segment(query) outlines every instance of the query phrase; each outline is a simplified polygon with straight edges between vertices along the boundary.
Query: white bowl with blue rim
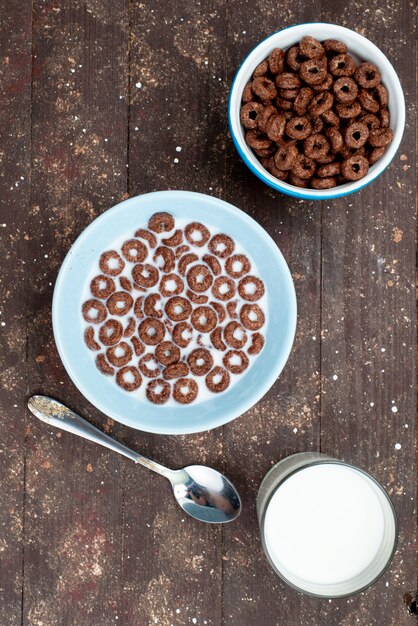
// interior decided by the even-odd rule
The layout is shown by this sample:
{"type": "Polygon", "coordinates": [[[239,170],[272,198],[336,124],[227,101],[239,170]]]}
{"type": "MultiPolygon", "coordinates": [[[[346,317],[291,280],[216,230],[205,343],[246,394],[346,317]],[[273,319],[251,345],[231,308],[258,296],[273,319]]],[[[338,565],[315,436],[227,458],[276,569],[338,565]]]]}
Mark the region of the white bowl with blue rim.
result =
{"type": "Polygon", "coordinates": [[[162,434],[188,434],[218,427],[236,418],[257,403],[274,383],[286,363],[293,343],[296,326],[296,297],[291,275],[285,260],[275,242],[257,222],[234,206],[214,197],[185,191],[161,191],[128,199],[105,212],[87,227],[72,246],[61,267],[54,290],[52,316],[54,336],[61,359],[71,379],[85,397],[103,413],[124,424],[144,431],[162,434]],[[84,325],[81,310],[86,282],[102,251],[109,249],[118,238],[131,234],[138,228],[146,225],[150,216],[157,211],[168,211],[176,218],[183,218],[208,224],[233,237],[252,257],[265,284],[267,297],[266,325],[263,329],[265,345],[253,364],[231,388],[197,404],[183,405],[155,405],[123,390],[96,368],[92,355],[83,340],[84,325]]]}
{"type": "Polygon", "coordinates": [[[397,73],[387,58],[380,49],[365,37],[345,27],[324,23],[307,23],[290,27],[273,34],[256,46],[246,58],[240,67],[233,82],[229,97],[228,112],[230,130],[235,146],[243,161],[253,173],[269,186],[285,194],[299,198],[325,200],[345,196],[365,187],[378,177],[386,168],[395,156],[403,135],[405,123],[405,102],[402,88],[397,73]],[[285,50],[295,45],[306,35],[310,35],[321,41],[327,39],[339,39],[347,45],[349,53],[359,62],[368,61],[376,64],[382,73],[382,82],[388,90],[389,97],[390,125],[394,133],[393,141],[386,152],[369,170],[367,175],[362,179],[325,190],[317,190],[297,187],[276,178],[265,169],[245,141],[245,130],[240,122],[241,97],[244,88],[258,64],[268,57],[273,49],[279,47],[285,50]]]}

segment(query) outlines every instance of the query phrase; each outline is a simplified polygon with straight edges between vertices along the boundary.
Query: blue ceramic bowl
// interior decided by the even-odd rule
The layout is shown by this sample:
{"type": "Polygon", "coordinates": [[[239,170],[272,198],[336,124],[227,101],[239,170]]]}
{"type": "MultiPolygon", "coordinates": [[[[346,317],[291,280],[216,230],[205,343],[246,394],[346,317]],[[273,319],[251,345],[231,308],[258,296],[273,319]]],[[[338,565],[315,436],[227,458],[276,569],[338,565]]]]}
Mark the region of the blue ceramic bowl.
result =
{"type": "Polygon", "coordinates": [[[211,429],[229,422],[249,409],[264,395],[275,381],[286,363],[292,346],[296,325],[296,300],[294,286],[287,264],[275,243],[259,224],[239,209],[214,197],[183,191],[162,191],[128,199],[102,214],[87,227],[71,248],[61,267],[54,290],[52,313],[54,336],[60,356],[69,375],[82,394],[101,411],[119,422],[144,431],[163,434],[186,434],[211,429]],[[81,314],[84,288],[92,267],[103,250],[109,249],[117,238],[135,231],[139,227],[146,224],[150,216],[157,211],[168,211],[175,216],[210,224],[235,238],[252,256],[265,283],[268,297],[267,326],[265,330],[265,346],[253,365],[231,389],[197,405],[157,406],[137,398],[119,388],[96,369],[92,355],[83,341],[84,325],[81,314]]]}
{"type": "Polygon", "coordinates": [[[383,52],[367,39],[354,31],[337,25],[324,23],[307,23],[290,27],[273,34],[256,46],[244,60],[235,77],[229,97],[228,112],[230,131],[237,150],[243,161],[253,173],[269,186],[288,195],[305,199],[327,200],[348,195],[368,185],[382,173],[393,159],[401,141],[405,124],[405,102],[401,85],[395,70],[383,52]],[[299,42],[306,35],[311,35],[320,40],[329,39],[339,39],[347,45],[349,53],[359,62],[368,61],[375,63],[381,71],[382,81],[388,90],[389,98],[389,109],[391,117],[391,127],[394,132],[394,139],[383,157],[370,168],[368,174],[360,180],[342,185],[326,190],[305,189],[291,185],[276,178],[263,167],[245,141],[244,129],[240,121],[241,98],[244,87],[251,77],[256,66],[267,57],[274,48],[279,47],[285,50],[299,42]]]}

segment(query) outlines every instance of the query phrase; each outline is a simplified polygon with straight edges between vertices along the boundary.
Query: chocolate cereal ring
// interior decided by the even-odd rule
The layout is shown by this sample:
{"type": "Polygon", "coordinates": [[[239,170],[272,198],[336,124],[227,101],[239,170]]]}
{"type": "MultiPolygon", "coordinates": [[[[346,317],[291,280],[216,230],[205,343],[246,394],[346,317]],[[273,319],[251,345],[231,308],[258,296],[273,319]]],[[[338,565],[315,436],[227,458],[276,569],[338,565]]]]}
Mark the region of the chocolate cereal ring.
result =
{"type": "Polygon", "coordinates": [[[357,149],[363,146],[366,142],[369,136],[369,129],[364,123],[360,122],[353,122],[347,126],[344,134],[344,138],[346,146],[351,149],[357,149]]]}
{"type": "Polygon", "coordinates": [[[381,109],[379,112],[380,122],[380,127],[385,128],[389,127],[390,123],[390,115],[388,110],[386,109],[381,109]]]}
{"type": "Polygon", "coordinates": [[[260,76],[255,78],[252,83],[252,89],[255,94],[264,102],[270,101],[274,99],[277,95],[277,91],[275,85],[271,80],[264,76],[260,76]]]}
{"type": "Polygon", "coordinates": [[[132,317],[130,317],[127,325],[123,332],[123,337],[128,338],[132,336],[135,331],[136,327],[136,320],[132,317]]]}
{"type": "Polygon", "coordinates": [[[217,257],[222,259],[226,258],[232,254],[235,248],[235,244],[233,240],[228,236],[224,234],[218,234],[213,236],[209,242],[208,246],[210,251],[217,257]]]}
{"type": "Polygon", "coordinates": [[[287,100],[294,100],[298,94],[299,93],[299,89],[280,89],[279,92],[279,96],[287,100]]]}
{"type": "Polygon", "coordinates": [[[380,71],[376,65],[370,62],[363,62],[360,66],[356,68],[355,74],[355,78],[358,84],[362,87],[367,89],[371,89],[375,87],[380,83],[381,79],[381,75],[380,71]]]}
{"type": "Polygon", "coordinates": [[[336,153],[340,151],[344,144],[342,135],[341,134],[336,128],[329,128],[331,129],[327,129],[326,134],[330,142],[332,152],[336,153]]]}
{"type": "Polygon", "coordinates": [[[315,92],[325,91],[329,90],[333,82],[333,76],[329,73],[327,73],[325,78],[321,83],[313,85],[311,85],[312,90],[315,92]]]}
{"type": "Polygon", "coordinates": [[[325,80],[327,76],[327,72],[326,61],[325,62],[320,58],[316,58],[314,59],[309,59],[301,64],[300,70],[299,74],[301,79],[309,85],[317,85],[321,83],[325,80]]]}
{"type": "Polygon", "coordinates": [[[215,301],[211,301],[210,304],[212,307],[216,312],[218,316],[219,322],[221,323],[225,320],[226,316],[226,312],[224,306],[220,303],[215,301]]]}
{"type": "Polygon", "coordinates": [[[123,341],[122,341],[116,345],[109,347],[106,351],[106,355],[109,362],[116,367],[121,367],[127,365],[131,359],[133,355],[133,351],[129,344],[123,341]]]}
{"type": "Polygon", "coordinates": [[[194,253],[187,253],[179,259],[178,264],[178,270],[181,275],[184,276],[186,271],[187,265],[196,261],[198,261],[198,256],[194,253]]]}
{"type": "Polygon", "coordinates": [[[306,179],[301,179],[296,176],[292,173],[291,172],[289,180],[292,185],[304,188],[306,188],[308,183],[306,179]]]}
{"type": "Polygon", "coordinates": [[[368,140],[369,144],[373,147],[380,147],[389,145],[392,142],[394,134],[391,128],[382,128],[371,131],[368,140]]]}
{"type": "Polygon", "coordinates": [[[261,351],[264,345],[264,337],[259,333],[257,332],[252,335],[251,340],[251,344],[249,348],[248,349],[248,354],[253,355],[259,354],[261,351]]]}
{"type": "Polygon", "coordinates": [[[360,103],[356,100],[352,105],[337,104],[335,108],[339,117],[343,119],[347,119],[354,118],[361,114],[362,110],[360,103]]]}
{"type": "Polygon", "coordinates": [[[275,80],[277,88],[284,89],[296,89],[301,87],[301,81],[299,77],[296,73],[288,72],[284,72],[284,73],[277,75],[275,80]]]}
{"type": "Polygon", "coordinates": [[[131,273],[134,282],[143,287],[148,288],[152,287],[157,284],[159,278],[159,274],[158,270],[155,266],[148,264],[143,264],[139,263],[133,266],[131,273]]]}
{"type": "MultiPolygon", "coordinates": [[[[288,142],[290,143],[281,143],[278,148],[273,158],[274,160],[274,166],[277,170],[281,171],[285,171],[291,169],[298,155],[298,149],[295,144],[288,142]]],[[[275,174],[270,168],[271,173],[275,174]]]]}
{"type": "Polygon", "coordinates": [[[340,174],[341,172],[341,164],[338,162],[332,162],[332,163],[324,165],[316,170],[316,175],[322,178],[326,178],[336,176],[340,174]]]}
{"type": "Polygon", "coordinates": [[[327,189],[335,187],[337,184],[337,179],[334,177],[321,178],[317,178],[313,177],[310,182],[313,189],[327,189]]]}
{"type": "Polygon", "coordinates": [[[148,255],[148,251],[146,246],[142,242],[137,239],[131,239],[124,242],[121,249],[123,255],[127,261],[134,263],[143,262],[148,255]]]}
{"type": "Polygon", "coordinates": [[[100,372],[106,375],[113,375],[115,370],[110,365],[107,361],[105,356],[102,352],[96,356],[96,358],[95,363],[100,372]]]}
{"type": "Polygon", "coordinates": [[[249,260],[246,255],[240,254],[236,254],[231,256],[226,260],[225,265],[225,269],[228,275],[233,278],[236,279],[240,278],[246,274],[251,270],[251,264],[249,260]]]}
{"type": "Polygon", "coordinates": [[[148,317],[139,324],[138,330],[138,334],[143,343],[154,346],[161,342],[164,338],[165,334],[165,328],[163,323],[159,320],[155,318],[148,317]]]}
{"type": "Polygon", "coordinates": [[[190,250],[190,246],[183,244],[182,243],[175,251],[175,258],[178,259],[184,255],[184,254],[190,250]]]}
{"type": "Polygon", "coordinates": [[[286,62],[290,69],[296,72],[300,72],[301,65],[306,58],[302,54],[299,46],[293,46],[287,50],[286,55],[286,62]]]}
{"type": "Polygon", "coordinates": [[[151,216],[149,220],[148,225],[149,230],[157,233],[168,232],[174,228],[175,224],[173,216],[171,214],[164,212],[158,212],[151,216]]]}
{"type": "Polygon", "coordinates": [[[201,293],[207,291],[211,286],[213,282],[213,277],[212,273],[209,268],[205,265],[201,264],[197,264],[190,269],[187,273],[187,281],[190,288],[196,292],[201,293]]]}
{"type": "Polygon", "coordinates": [[[221,327],[217,327],[211,332],[210,336],[211,342],[215,349],[221,351],[225,351],[227,347],[222,338],[223,334],[222,328],[221,327]]]}
{"type": "Polygon", "coordinates": [[[133,298],[128,292],[124,291],[119,291],[112,294],[108,299],[106,303],[108,310],[111,315],[122,316],[127,314],[132,309],[134,302],[133,298]]]}
{"type": "Polygon", "coordinates": [[[243,90],[242,97],[242,102],[245,103],[249,102],[254,100],[254,94],[252,90],[252,81],[249,81],[245,86],[243,90]]]}
{"type": "Polygon", "coordinates": [[[90,289],[92,294],[95,298],[106,299],[116,290],[115,282],[111,277],[101,274],[92,279],[90,285],[90,289]]]}
{"type": "Polygon", "coordinates": [[[143,356],[138,362],[138,366],[141,372],[145,377],[150,378],[154,378],[158,377],[161,371],[159,364],[156,359],[154,354],[148,353],[143,356]]]}
{"type": "Polygon", "coordinates": [[[266,75],[266,74],[268,70],[268,62],[267,60],[263,60],[255,69],[253,73],[253,77],[256,77],[266,75]]]}
{"type": "Polygon", "coordinates": [[[134,391],[140,387],[142,383],[142,378],[137,368],[133,366],[126,366],[117,371],[116,378],[116,383],[126,391],[130,392],[134,391]]]}
{"type": "Polygon", "coordinates": [[[282,73],[284,70],[284,63],[285,55],[284,51],[280,48],[273,49],[268,58],[268,64],[271,74],[276,75],[282,73]]]}
{"type": "Polygon", "coordinates": [[[134,314],[138,319],[142,319],[144,316],[143,309],[142,311],[144,297],[143,296],[139,296],[135,301],[134,306],[134,314]]]}
{"type": "Polygon", "coordinates": [[[302,154],[299,154],[294,163],[291,170],[294,175],[301,179],[308,179],[312,177],[315,171],[316,165],[314,160],[309,158],[302,154]]]}
{"type": "Polygon", "coordinates": [[[207,388],[212,392],[217,393],[225,391],[228,387],[230,382],[230,377],[229,372],[225,369],[219,366],[215,366],[206,376],[205,380],[207,388]]]}
{"type": "Polygon", "coordinates": [[[155,251],[153,258],[154,263],[165,273],[168,273],[173,271],[175,267],[175,255],[174,251],[170,248],[165,246],[159,246],[155,251]]]}
{"type": "Polygon", "coordinates": [[[219,300],[224,301],[229,300],[235,295],[236,289],[234,280],[227,276],[220,276],[215,279],[212,288],[212,292],[213,296],[219,300]]]}
{"type": "Polygon", "coordinates": [[[265,131],[268,137],[271,141],[278,142],[282,140],[284,136],[286,125],[286,120],[285,116],[281,113],[271,116],[265,126],[265,131]]]}
{"type": "Polygon", "coordinates": [[[184,283],[181,277],[174,273],[170,273],[163,276],[160,282],[159,288],[162,295],[166,297],[178,295],[183,291],[184,287],[184,283]]]}
{"type": "Polygon", "coordinates": [[[317,40],[311,36],[304,36],[300,42],[299,45],[301,52],[306,58],[311,59],[323,56],[325,52],[323,45],[317,40]]]}
{"type": "Polygon", "coordinates": [[[191,322],[194,328],[199,332],[203,333],[207,333],[211,332],[217,323],[217,316],[215,312],[211,307],[204,305],[195,308],[191,315],[191,322]]]}
{"type": "Polygon", "coordinates": [[[386,108],[388,106],[389,98],[387,89],[385,88],[383,84],[380,83],[375,86],[375,92],[382,108],[386,108]]]}
{"type": "Polygon", "coordinates": [[[151,248],[155,248],[157,244],[157,240],[154,234],[149,231],[145,229],[138,229],[134,234],[135,237],[143,239],[147,242],[150,247],[151,248]]]}
{"type": "Polygon", "coordinates": [[[169,400],[171,392],[171,387],[169,383],[161,378],[157,378],[148,382],[146,389],[146,396],[148,400],[154,403],[159,405],[164,404],[169,400]]]}
{"type": "Polygon", "coordinates": [[[179,361],[180,357],[180,348],[171,341],[164,341],[157,345],[155,352],[155,356],[158,361],[165,366],[170,365],[179,361]]]}
{"type": "Polygon", "coordinates": [[[131,342],[136,356],[140,356],[145,351],[145,347],[143,343],[140,341],[138,337],[135,336],[130,339],[131,342]]]}
{"type": "Polygon", "coordinates": [[[310,120],[305,116],[295,116],[287,122],[286,127],[286,133],[290,138],[298,140],[305,139],[312,133],[312,126],[310,120]]]}
{"type": "Polygon", "coordinates": [[[228,314],[231,319],[234,319],[238,317],[236,311],[237,306],[238,304],[238,300],[234,300],[232,301],[227,302],[226,306],[228,314]]]}
{"type": "Polygon", "coordinates": [[[223,364],[227,370],[234,374],[240,374],[245,371],[249,364],[249,360],[247,356],[243,351],[239,350],[228,350],[223,357],[223,364]]]}
{"type": "Polygon", "coordinates": [[[243,347],[247,341],[248,337],[243,325],[236,321],[231,321],[225,326],[224,331],[224,338],[227,344],[232,347],[238,349],[243,347]]]}
{"type": "Polygon", "coordinates": [[[192,311],[192,306],[190,302],[185,298],[180,296],[175,296],[170,298],[167,302],[165,306],[165,312],[169,319],[176,322],[183,321],[187,319],[190,315],[192,311]]]}
{"type": "Polygon", "coordinates": [[[107,317],[107,311],[106,307],[103,303],[98,300],[94,299],[89,299],[83,303],[82,308],[82,313],[83,317],[86,322],[94,324],[98,324],[104,321],[107,317]]]}
{"type": "Polygon", "coordinates": [[[335,158],[336,158],[335,154],[331,153],[326,154],[328,155],[322,156],[317,158],[316,161],[317,166],[322,165],[326,165],[334,162],[335,158]]]}
{"type": "Polygon", "coordinates": [[[277,110],[272,104],[267,104],[260,113],[257,118],[258,130],[262,133],[266,134],[266,125],[272,115],[277,115],[277,110]]]}
{"type": "Polygon", "coordinates": [[[354,181],[358,180],[362,178],[367,174],[369,167],[368,160],[363,156],[359,155],[355,155],[346,159],[342,162],[341,169],[342,176],[346,179],[350,181],[354,181]]]}
{"type": "Polygon", "coordinates": [[[264,313],[260,307],[256,304],[252,303],[253,304],[244,304],[240,311],[240,319],[244,327],[251,331],[255,331],[260,329],[264,325],[265,321],[265,317],[264,313]]]}
{"type": "Polygon", "coordinates": [[[326,54],[330,56],[337,54],[337,55],[346,54],[347,52],[347,47],[342,41],[332,39],[328,39],[322,42],[326,54]]]}
{"type": "MultiPolygon", "coordinates": [[[[289,120],[291,115],[291,111],[293,107],[293,105],[292,101],[287,100],[283,98],[278,97],[275,101],[275,103],[280,112],[284,112],[284,116],[289,115],[289,120]]],[[[285,118],[288,119],[288,117],[285,118]]]]}
{"type": "Polygon", "coordinates": [[[385,153],[387,148],[387,146],[381,146],[383,147],[379,147],[373,148],[369,154],[368,158],[370,166],[371,165],[372,165],[378,161],[385,153]]]}
{"type": "Polygon", "coordinates": [[[298,116],[304,116],[307,110],[308,105],[312,98],[314,94],[311,88],[307,87],[302,87],[299,91],[294,101],[293,106],[294,110],[298,116]]]}
{"type": "Polygon", "coordinates": [[[121,276],[119,279],[119,281],[121,288],[128,292],[132,291],[133,285],[132,287],[132,282],[126,277],[125,276],[121,276]]]}
{"type": "Polygon", "coordinates": [[[172,236],[168,238],[164,238],[161,240],[163,245],[170,247],[174,247],[178,246],[182,243],[183,239],[183,234],[182,230],[179,229],[175,231],[175,232],[172,236]]]}
{"type": "Polygon", "coordinates": [[[187,296],[189,300],[195,304],[206,304],[208,300],[208,296],[203,294],[198,295],[190,290],[186,290],[186,296],[187,296]]]}
{"type": "Polygon", "coordinates": [[[95,340],[95,336],[94,329],[91,325],[85,329],[84,334],[84,340],[88,348],[93,351],[97,351],[100,350],[100,346],[95,340]]]}
{"type": "Polygon", "coordinates": [[[220,274],[222,270],[221,266],[218,260],[215,256],[209,254],[205,254],[202,258],[202,259],[210,268],[213,274],[216,276],[220,274]]]}
{"type": "Polygon", "coordinates": [[[120,274],[125,267],[125,263],[116,251],[112,250],[101,253],[99,264],[100,270],[105,274],[111,276],[116,276],[120,274]]]}
{"type": "Polygon", "coordinates": [[[205,375],[210,371],[213,366],[213,358],[209,350],[202,348],[198,348],[189,353],[187,361],[190,368],[191,372],[197,376],[201,376],[205,375]]]}
{"type": "Polygon", "coordinates": [[[327,139],[324,135],[320,134],[311,134],[308,138],[304,140],[303,147],[304,152],[305,156],[311,159],[316,159],[327,155],[330,149],[330,145],[327,139]]]}
{"type": "Polygon", "coordinates": [[[158,293],[152,293],[145,298],[143,307],[145,315],[148,317],[160,318],[162,317],[161,302],[161,295],[158,293]]]}
{"type": "Polygon", "coordinates": [[[334,101],[334,97],[330,92],[326,91],[321,91],[312,98],[308,106],[308,109],[311,116],[317,118],[327,111],[331,109],[334,101]]]}
{"type": "Polygon", "coordinates": [[[117,320],[113,319],[109,319],[103,323],[99,330],[99,339],[102,344],[107,347],[113,346],[119,342],[122,337],[123,333],[123,329],[122,324],[117,320]]]}
{"type": "Polygon", "coordinates": [[[254,130],[248,130],[245,135],[246,143],[254,150],[264,150],[270,148],[272,141],[266,137],[258,131],[254,130]]]}
{"type": "Polygon", "coordinates": [[[358,88],[356,82],[351,78],[347,76],[342,76],[336,80],[333,84],[333,90],[335,98],[338,102],[345,104],[352,104],[356,99],[358,95],[358,88]]]}
{"type": "Polygon", "coordinates": [[[171,380],[189,375],[189,366],[183,361],[176,363],[172,364],[166,367],[163,372],[163,378],[166,380],[171,380]]]}
{"type": "Polygon", "coordinates": [[[186,348],[189,344],[191,340],[193,335],[193,331],[192,327],[189,323],[185,322],[180,322],[174,326],[172,333],[172,338],[175,343],[182,348],[186,348]]]}
{"type": "Polygon", "coordinates": [[[331,127],[336,128],[338,128],[340,124],[340,119],[333,110],[328,110],[323,113],[322,116],[324,123],[331,127]]]}
{"type": "Polygon", "coordinates": [[[380,105],[377,99],[376,99],[371,91],[365,89],[361,89],[358,99],[360,104],[364,110],[369,112],[375,114],[379,111],[380,105]]]}
{"type": "Polygon", "coordinates": [[[318,117],[313,117],[312,122],[313,133],[316,134],[321,133],[324,127],[324,122],[321,116],[316,116],[318,117]]]}
{"type": "Polygon", "coordinates": [[[343,76],[352,76],[355,72],[357,67],[355,62],[353,58],[348,54],[340,54],[335,56],[330,60],[328,65],[330,73],[334,76],[340,77],[343,76]]]}
{"type": "Polygon", "coordinates": [[[244,300],[252,302],[259,300],[264,295],[265,291],[264,284],[262,280],[257,277],[249,275],[241,279],[238,286],[238,291],[240,295],[244,300]]]}
{"type": "Polygon", "coordinates": [[[185,404],[189,404],[195,400],[197,396],[198,392],[198,386],[195,380],[188,378],[181,378],[174,383],[173,392],[173,397],[178,403],[185,404]]]}
{"type": "Polygon", "coordinates": [[[242,108],[240,114],[240,119],[243,126],[247,129],[254,129],[258,128],[258,119],[264,108],[262,104],[254,101],[246,103],[242,108]]]}

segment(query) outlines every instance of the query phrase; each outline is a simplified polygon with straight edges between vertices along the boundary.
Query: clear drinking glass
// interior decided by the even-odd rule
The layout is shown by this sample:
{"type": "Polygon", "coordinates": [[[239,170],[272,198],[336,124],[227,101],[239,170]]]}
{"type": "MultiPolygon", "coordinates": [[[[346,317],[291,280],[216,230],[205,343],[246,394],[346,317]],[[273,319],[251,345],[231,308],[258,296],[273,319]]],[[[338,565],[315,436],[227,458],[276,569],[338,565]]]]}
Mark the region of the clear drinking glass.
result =
{"type": "Polygon", "coordinates": [[[317,452],[306,452],[290,456],[277,463],[267,474],[261,483],[257,499],[257,511],[263,548],[270,564],[276,573],[287,583],[300,592],[312,596],[334,598],[352,595],[365,589],[374,583],[388,567],[396,549],[398,530],[396,515],[391,501],[381,485],[365,471],[335,458],[317,452]]]}

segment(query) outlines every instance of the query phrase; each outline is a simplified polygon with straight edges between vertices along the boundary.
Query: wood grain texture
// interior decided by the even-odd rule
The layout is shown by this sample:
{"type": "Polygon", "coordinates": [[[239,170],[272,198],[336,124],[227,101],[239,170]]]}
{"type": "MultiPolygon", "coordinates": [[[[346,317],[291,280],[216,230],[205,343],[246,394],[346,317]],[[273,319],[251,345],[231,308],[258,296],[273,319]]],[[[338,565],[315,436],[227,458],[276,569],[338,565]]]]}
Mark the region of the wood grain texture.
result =
{"type": "Polygon", "coordinates": [[[6,504],[0,512],[0,566],[8,575],[0,577],[0,623],[29,626],[129,626],[209,624],[215,626],[407,626],[414,621],[407,613],[402,596],[416,585],[414,506],[415,502],[414,293],[415,210],[414,147],[415,59],[408,52],[415,38],[415,8],[409,0],[370,1],[297,4],[292,2],[185,1],[172,10],[163,0],[35,0],[34,6],[1,2],[3,56],[1,67],[3,116],[1,121],[2,187],[0,226],[3,276],[9,280],[0,302],[1,343],[0,415],[3,435],[0,450],[0,477],[6,504]],[[281,248],[294,278],[298,300],[298,328],[293,352],[280,378],[258,405],[226,427],[187,437],[164,437],[141,433],[112,422],[87,403],[68,378],[55,349],[50,319],[53,282],[71,243],[96,216],[125,197],[173,187],[208,193],[237,205],[262,224],[281,248]],[[290,24],[319,20],[337,22],[360,31],[384,50],[399,73],[408,102],[407,130],[400,150],[385,174],[366,190],[330,204],[298,201],[273,192],[254,177],[238,158],[227,129],[227,96],[236,68],[255,44],[272,32],[290,24]],[[385,485],[396,506],[400,524],[400,546],[390,569],[372,589],[353,598],[329,602],[303,597],[286,586],[272,573],[261,550],[255,507],[257,488],[267,470],[282,457],[304,450],[321,450],[367,469],[385,485]],[[23,407],[26,393],[44,392],[57,397],[134,449],[173,467],[202,462],[226,471],[243,495],[244,512],[237,522],[225,528],[206,526],[185,518],[173,500],[168,483],[125,460],[27,417],[26,435],[23,407]]]}
{"type": "Polygon", "coordinates": [[[1,58],[0,63],[0,96],[2,113],[0,120],[0,236],[1,271],[0,280],[0,429],[2,434],[0,444],[0,491],[2,495],[2,505],[0,511],[0,623],[20,624],[23,580],[22,563],[24,535],[23,519],[24,503],[25,402],[26,382],[24,365],[26,354],[26,266],[25,217],[29,207],[30,163],[31,31],[32,17],[30,3],[24,2],[19,5],[5,1],[0,3],[1,24],[0,37],[1,58]]]}

